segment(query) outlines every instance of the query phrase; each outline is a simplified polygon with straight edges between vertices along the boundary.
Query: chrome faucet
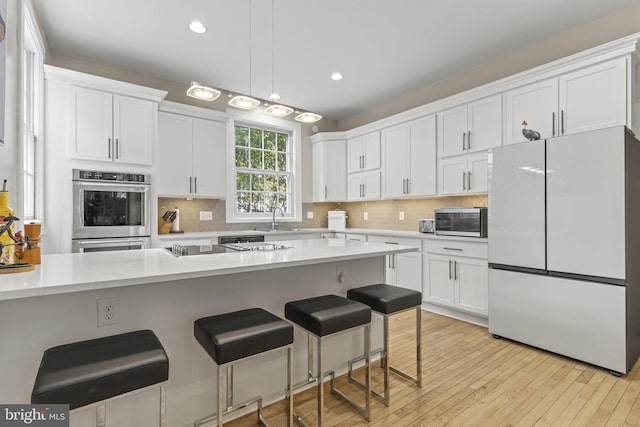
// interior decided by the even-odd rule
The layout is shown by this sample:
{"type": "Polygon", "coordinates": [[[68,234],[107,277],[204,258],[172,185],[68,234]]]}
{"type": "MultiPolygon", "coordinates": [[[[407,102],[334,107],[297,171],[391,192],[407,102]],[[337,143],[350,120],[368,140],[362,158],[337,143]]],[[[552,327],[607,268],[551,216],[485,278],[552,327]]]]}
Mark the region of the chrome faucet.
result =
{"type": "Polygon", "coordinates": [[[277,231],[279,224],[280,223],[276,222],[276,213],[279,209],[280,210],[281,216],[284,217],[284,213],[281,207],[278,206],[278,207],[273,208],[272,212],[273,216],[272,218],[271,229],[270,231],[277,231]]]}

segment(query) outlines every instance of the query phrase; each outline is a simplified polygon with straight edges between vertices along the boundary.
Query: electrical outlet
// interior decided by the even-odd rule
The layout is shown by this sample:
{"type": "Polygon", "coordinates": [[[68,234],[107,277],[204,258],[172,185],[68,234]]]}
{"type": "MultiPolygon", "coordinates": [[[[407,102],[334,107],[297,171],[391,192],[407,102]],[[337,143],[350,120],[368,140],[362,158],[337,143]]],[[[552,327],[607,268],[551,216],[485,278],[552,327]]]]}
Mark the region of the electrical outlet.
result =
{"type": "Polygon", "coordinates": [[[363,215],[363,220],[366,220],[364,221],[368,220],[368,212],[364,212],[363,215]]]}
{"type": "Polygon", "coordinates": [[[97,326],[100,327],[118,324],[119,322],[119,299],[117,296],[112,298],[106,298],[97,300],[97,326]]]}
{"type": "Polygon", "coordinates": [[[346,270],[344,265],[338,265],[336,268],[336,279],[338,283],[344,283],[344,281],[346,270]]]}
{"type": "Polygon", "coordinates": [[[405,215],[404,211],[399,211],[399,219],[400,221],[404,221],[405,219],[405,215]]]}
{"type": "Polygon", "coordinates": [[[210,211],[200,211],[200,219],[201,221],[206,220],[212,220],[213,218],[212,212],[210,211]]]}
{"type": "Polygon", "coordinates": [[[307,219],[313,219],[314,217],[314,212],[312,211],[308,211],[307,214],[307,219]]]}

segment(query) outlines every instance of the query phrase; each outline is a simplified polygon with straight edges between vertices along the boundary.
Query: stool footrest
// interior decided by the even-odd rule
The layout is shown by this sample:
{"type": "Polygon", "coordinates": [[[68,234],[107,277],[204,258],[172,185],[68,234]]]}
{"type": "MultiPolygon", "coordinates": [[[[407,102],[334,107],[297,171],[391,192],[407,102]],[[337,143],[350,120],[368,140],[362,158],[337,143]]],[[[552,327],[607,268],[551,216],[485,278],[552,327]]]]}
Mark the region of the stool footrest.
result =
{"type": "MultiPolygon", "coordinates": [[[[333,371],[328,371],[331,378],[330,381],[331,393],[345,401],[345,402],[351,406],[357,411],[368,421],[370,421],[370,414],[367,413],[367,408],[358,404],[348,397],[341,391],[334,386],[335,372],[333,371]]],[[[366,386],[363,385],[363,388],[366,389],[366,386]]]]}
{"type": "MultiPolygon", "coordinates": [[[[258,416],[259,424],[266,427],[270,427],[266,420],[264,418],[262,412],[262,396],[256,396],[247,400],[232,406],[228,407],[224,410],[223,415],[227,415],[234,412],[247,407],[252,404],[257,403],[258,409],[258,416]]],[[[197,427],[203,424],[217,419],[218,414],[214,413],[194,421],[194,427],[197,427]]]]}

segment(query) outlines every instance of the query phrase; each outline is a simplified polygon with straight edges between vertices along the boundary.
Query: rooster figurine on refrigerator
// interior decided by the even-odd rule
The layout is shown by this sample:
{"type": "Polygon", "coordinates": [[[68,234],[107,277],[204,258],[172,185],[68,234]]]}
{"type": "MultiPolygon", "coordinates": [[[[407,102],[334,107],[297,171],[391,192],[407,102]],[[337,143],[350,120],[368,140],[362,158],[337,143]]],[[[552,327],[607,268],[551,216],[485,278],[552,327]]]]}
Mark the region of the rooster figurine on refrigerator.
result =
{"type": "Polygon", "coordinates": [[[529,140],[529,141],[538,140],[542,137],[541,136],[539,132],[531,129],[527,129],[526,126],[529,124],[525,121],[523,121],[522,124],[524,127],[522,131],[523,136],[529,140]]]}

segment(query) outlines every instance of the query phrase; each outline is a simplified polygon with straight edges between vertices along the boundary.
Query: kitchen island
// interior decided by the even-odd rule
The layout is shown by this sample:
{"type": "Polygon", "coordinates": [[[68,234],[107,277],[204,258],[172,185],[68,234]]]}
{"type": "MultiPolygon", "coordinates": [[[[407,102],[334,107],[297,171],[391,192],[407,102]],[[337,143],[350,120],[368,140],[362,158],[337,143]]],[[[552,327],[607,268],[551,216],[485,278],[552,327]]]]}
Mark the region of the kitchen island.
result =
{"type": "MultiPolygon", "coordinates": [[[[153,329],[163,344],[170,359],[170,372],[167,387],[167,426],[190,426],[194,420],[212,412],[216,397],[214,364],[193,337],[193,321],[201,317],[252,307],[261,307],[283,317],[284,304],[288,301],[326,294],[346,295],[346,289],[384,281],[384,255],[413,251],[415,248],[377,243],[365,243],[333,239],[316,239],[278,242],[291,248],[275,251],[242,252],[177,258],[162,249],[43,256],[42,265],[32,272],[0,276],[0,337],[2,344],[0,355],[0,403],[25,403],[29,401],[32,385],[44,350],[53,346],[141,329],[153,329]],[[97,328],[97,299],[116,298],[116,324],[97,328]]],[[[234,373],[236,401],[242,401],[260,392],[268,403],[283,397],[285,386],[285,357],[275,352],[239,365],[234,373]]],[[[109,404],[109,425],[157,426],[157,393],[149,392],[109,404]]],[[[356,356],[362,347],[362,333],[348,332],[327,342],[329,351],[325,352],[325,366],[343,371],[349,358],[356,356]]],[[[306,335],[296,329],[294,348],[294,380],[306,379],[306,335]]],[[[71,416],[72,426],[94,426],[94,412],[89,410],[71,416]]],[[[373,347],[381,344],[381,321],[374,316],[373,347]]]]}

